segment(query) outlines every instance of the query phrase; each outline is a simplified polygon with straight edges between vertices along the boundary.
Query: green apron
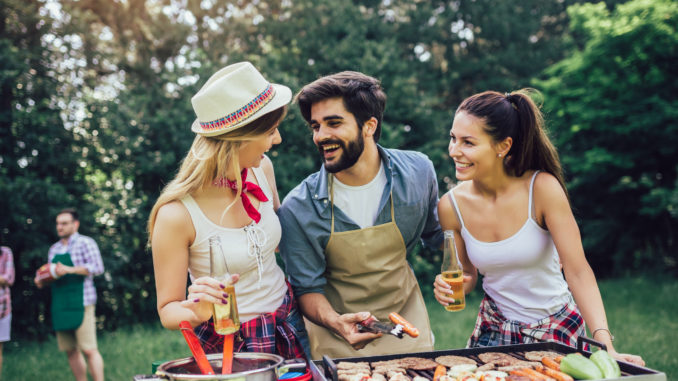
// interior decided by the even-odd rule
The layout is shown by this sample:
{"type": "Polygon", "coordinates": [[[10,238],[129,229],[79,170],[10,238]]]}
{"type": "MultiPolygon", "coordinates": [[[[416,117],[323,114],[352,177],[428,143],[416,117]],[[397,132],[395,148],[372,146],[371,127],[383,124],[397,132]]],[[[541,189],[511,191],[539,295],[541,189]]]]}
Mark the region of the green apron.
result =
{"type": "MultiPolygon", "coordinates": [[[[64,331],[75,330],[81,325],[84,315],[84,301],[83,290],[84,276],[75,274],[67,274],[53,281],[51,288],[51,298],[52,296],[51,308],[53,328],[57,331],[64,331]]],[[[60,263],[70,266],[74,266],[69,253],[64,253],[53,256],[52,263],[60,263]]]]}

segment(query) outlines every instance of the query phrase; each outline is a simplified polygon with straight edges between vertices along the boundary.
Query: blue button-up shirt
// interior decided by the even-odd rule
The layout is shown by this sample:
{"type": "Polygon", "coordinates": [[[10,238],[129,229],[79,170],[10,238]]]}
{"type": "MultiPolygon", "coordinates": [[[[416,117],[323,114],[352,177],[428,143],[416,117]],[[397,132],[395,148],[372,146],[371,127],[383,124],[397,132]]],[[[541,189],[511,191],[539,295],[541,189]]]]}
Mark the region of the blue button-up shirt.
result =
{"type": "MultiPolygon", "coordinates": [[[[278,212],[282,228],[282,237],[279,247],[291,283],[297,296],[307,293],[322,293],[326,282],[325,276],[326,264],[324,251],[329,239],[331,226],[331,207],[328,191],[328,173],[323,165],[319,171],[309,176],[286,196],[278,212]]],[[[420,239],[426,247],[438,248],[442,243],[443,237],[437,214],[438,188],[433,163],[423,154],[418,152],[387,149],[377,146],[385,169],[387,184],[380,201],[379,212],[375,225],[391,222],[389,197],[392,191],[395,213],[395,221],[403,237],[408,255],[420,239]]],[[[335,232],[357,230],[361,228],[335,205],[335,232]]]]}

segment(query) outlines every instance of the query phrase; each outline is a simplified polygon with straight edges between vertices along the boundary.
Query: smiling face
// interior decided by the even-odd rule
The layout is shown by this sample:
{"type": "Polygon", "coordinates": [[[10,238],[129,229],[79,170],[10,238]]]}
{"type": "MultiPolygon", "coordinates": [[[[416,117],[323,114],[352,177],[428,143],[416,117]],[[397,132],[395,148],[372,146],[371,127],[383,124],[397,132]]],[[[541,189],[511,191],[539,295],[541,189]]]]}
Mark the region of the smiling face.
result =
{"type": "Polygon", "coordinates": [[[310,126],[313,131],[313,140],[318,148],[326,170],[331,173],[336,173],[351,167],[358,161],[364,150],[364,140],[360,129],[353,114],[346,110],[342,98],[331,98],[312,104],[311,109],[310,126]]]}
{"type": "Polygon", "coordinates": [[[490,174],[497,170],[503,170],[503,157],[498,157],[499,153],[503,155],[509,149],[502,144],[497,144],[491,139],[490,135],[485,132],[484,126],[484,122],[480,119],[465,112],[459,112],[455,116],[452,128],[450,132],[450,142],[448,148],[449,156],[455,161],[455,166],[456,178],[461,181],[468,180],[490,174]]]}
{"type": "Polygon", "coordinates": [[[266,133],[252,140],[247,141],[242,144],[238,153],[240,166],[242,168],[259,167],[261,161],[264,157],[264,153],[268,152],[273,146],[281,143],[282,139],[278,129],[277,123],[276,126],[272,128],[266,133]]]}

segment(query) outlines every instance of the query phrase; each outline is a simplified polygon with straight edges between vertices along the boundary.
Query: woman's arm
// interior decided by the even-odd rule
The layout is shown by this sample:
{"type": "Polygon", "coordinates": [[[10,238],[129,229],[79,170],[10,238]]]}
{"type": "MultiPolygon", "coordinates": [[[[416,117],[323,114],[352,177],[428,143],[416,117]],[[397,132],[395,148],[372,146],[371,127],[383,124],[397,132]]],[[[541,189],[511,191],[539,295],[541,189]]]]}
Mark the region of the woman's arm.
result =
{"type": "MultiPolygon", "coordinates": [[[[450,199],[449,195],[445,194],[440,200],[438,204],[438,214],[441,226],[443,231],[452,230],[454,234],[456,248],[458,257],[461,263],[464,273],[464,290],[467,295],[474,289],[477,282],[477,270],[470,261],[466,252],[465,245],[460,233],[461,229],[461,224],[458,219],[454,206],[450,199]]],[[[440,274],[436,276],[434,284],[434,294],[436,298],[443,306],[455,301],[447,296],[450,286],[443,280],[440,274]]]]}
{"type": "Polygon", "coordinates": [[[186,281],[188,272],[189,248],[195,236],[195,232],[189,213],[180,201],[174,201],[162,206],[158,211],[151,244],[152,249],[157,299],[157,307],[162,325],[169,329],[178,329],[180,321],[187,320],[194,327],[211,318],[212,303],[222,303],[222,292],[218,281],[208,277],[197,278],[188,289],[190,294],[186,295],[186,281]]]}
{"type": "Polygon", "coordinates": [[[279,193],[278,195],[277,187],[275,179],[274,170],[272,162],[268,156],[264,154],[264,158],[261,163],[261,166],[266,176],[269,185],[270,185],[273,196],[273,203],[274,211],[278,212],[277,211],[280,206],[279,193]]]}
{"type": "Polygon", "coordinates": [[[554,176],[547,173],[540,173],[535,180],[534,191],[536,214],[552,236],[562,264],[565,278],[576,302],[590,331],[595,333],[593,338],[605,344],[611,354],[622,360],[644,365],[643,360],[638,356],[621,354],[617,354],[613,347],[602,299],[594,273],[585,257],[579,229],[572,212],[564,190],[554,176]]]}

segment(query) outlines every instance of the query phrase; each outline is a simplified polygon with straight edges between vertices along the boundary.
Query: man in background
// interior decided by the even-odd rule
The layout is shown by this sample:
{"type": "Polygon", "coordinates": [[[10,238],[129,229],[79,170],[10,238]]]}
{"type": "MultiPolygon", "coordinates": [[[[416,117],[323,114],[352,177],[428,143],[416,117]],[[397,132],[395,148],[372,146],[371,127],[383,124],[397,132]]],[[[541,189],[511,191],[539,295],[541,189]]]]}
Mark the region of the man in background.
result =
{"type": "MultiPolygon", "coordinates": [[[[95,316],[96,292],[92,277],[103,273],[104,267],[99,249],[93,238],[78,234],[79,220],[77,210],[68,208],[61,211],[56,218],[56,229],[60,240],[51,246],[48,255],[48,263],[55,264],[53,274],[55,279],[50,283],[52,296],[52,321],[56,333],[59,349],[67,354],[69,364],[77,381],[87,381],[87,365],[94,381],[104,381],[104,363],[97,347],[95,316]]],[[[37,277],[33,280],[39,289],[47,283],[37,277]]]]}

